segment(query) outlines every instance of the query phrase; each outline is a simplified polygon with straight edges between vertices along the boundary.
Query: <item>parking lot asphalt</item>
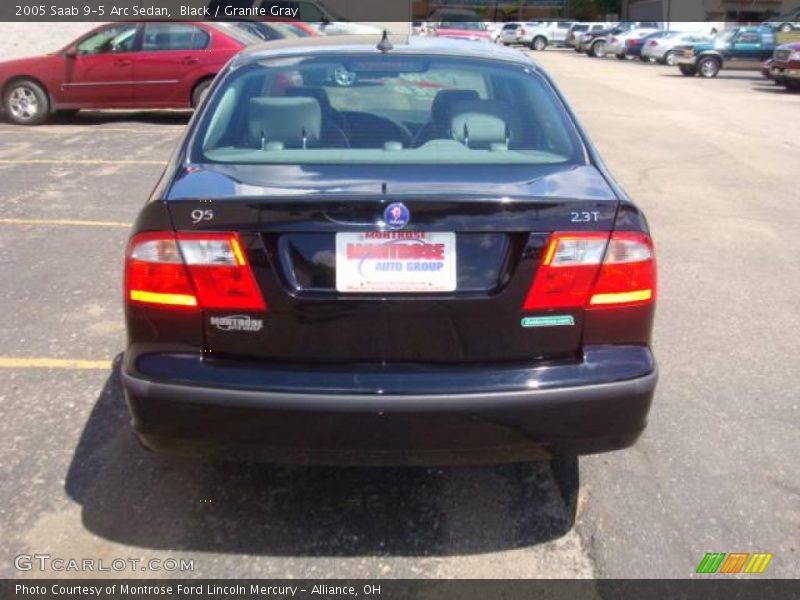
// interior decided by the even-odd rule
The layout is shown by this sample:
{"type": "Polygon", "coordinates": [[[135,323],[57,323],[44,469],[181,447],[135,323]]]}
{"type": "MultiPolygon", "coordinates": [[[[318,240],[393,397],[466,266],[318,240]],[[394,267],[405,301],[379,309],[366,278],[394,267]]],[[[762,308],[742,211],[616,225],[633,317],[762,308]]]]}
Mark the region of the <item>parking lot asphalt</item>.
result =
{"type": "MultiPolygon", "coordinates": [[[[555,78],[618,179],[648,215],[657,246],[661,289],[654,345],[662,373],[648,430],[632,450],[580,458],[578,516],[572,523],[564,498],[577,490],[570,465],[555,474],[547,463],[452,469],[328,469],[204,462],[151,455],[140,448],[129,431],[117,366],[124,343],[120,278],[128,227],[149,192],[189,116],[184,113],[88,113],[33,129],[0,124],[0,425],[0,577],[59,576],[59,572],[16,571],[12,559],[19,554],[47,554],[58,558],[194,558],[193,573],[135,572],[133,576],[276,577],[689,577],[706,552],[771,552],[774,556],[764,576],[797,578],[800,501],[796,427],[800,416],[797,373],[800,270],[798,156],[800,152],[800,94],[790,94],[750,73],[723,72],[717,80],[687,79],[671,68],[598,59],[552,49],[535,56],[555,78]]],[[[103,576],[131,576],[126,570],[103,576]]]]}

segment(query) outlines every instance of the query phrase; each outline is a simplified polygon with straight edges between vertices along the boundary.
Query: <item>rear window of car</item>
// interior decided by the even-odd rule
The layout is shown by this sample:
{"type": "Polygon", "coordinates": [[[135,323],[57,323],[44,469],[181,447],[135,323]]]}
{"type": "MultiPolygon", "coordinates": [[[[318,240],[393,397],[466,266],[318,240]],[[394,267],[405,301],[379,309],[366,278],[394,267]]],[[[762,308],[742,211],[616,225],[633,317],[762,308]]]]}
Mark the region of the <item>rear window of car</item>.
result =
{"type": "Polygon", "coordinates": [[[503,30],[515,30],[521,26],[517,23],[511,23],[503,26],[503,30]]]}
{"type": "Polygon", "coordinates": [[[155,24],[146,24],[142,45],[142,51],[167,51],[190,50],[201,50],[206,48],[210,41],[210,36],[206,31],[194,25],[173,23],[159,23],[155,24]]]}
{"type": "Polygon", "coordinates": [[[232,71],[211,99],[194,135],[193,161],[244,164],[554,164],[577,163],[583,160],[582,145],[563,105],[545,79],[528,66],[487,60],[389,55],[287,57],[261,61],[232,71]]]}
{"type": "Polygon", "coordinates": [[[237,22],[217,22],[210,26],[215,28],[231,38],[246,46],[260,43],[265,40],[280,39],[287,36],[282,36],[280,31],[278,34],[271,30],[276,29],[273,24],[264,24],[246,21],[241,21],[237,22]]]}

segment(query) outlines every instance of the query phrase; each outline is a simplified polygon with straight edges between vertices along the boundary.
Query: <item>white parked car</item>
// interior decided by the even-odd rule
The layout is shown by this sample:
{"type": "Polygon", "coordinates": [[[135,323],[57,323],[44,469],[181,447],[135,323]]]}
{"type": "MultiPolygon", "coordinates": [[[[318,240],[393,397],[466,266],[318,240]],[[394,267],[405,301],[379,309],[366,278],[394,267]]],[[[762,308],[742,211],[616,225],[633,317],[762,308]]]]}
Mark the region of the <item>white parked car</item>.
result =
{"type": "Polygon", "coordinates": [[[424,21],[412,21],[412,29],[411,33],[414,35],[424,36],[428,34],[428,24],[424,21]]]}
{"type": "Polygon", "coordinates": [[[485,21],[484,23],[488,32],[490,33],[492,43],[496,43],[500,42],[500,37],[502,29],[504,24],[499,22],[493,22],[485,21]]]}
{"type": "Polygon", "coordinates": [[[648,40],[643,47],[641,54],[643,60],[657,61],[662,64],[673,66],[676,64],[674,49],[676,45],[691,44],[712,40],[714,36],[696,32],[673,32],[662,38],[648,40]]]}
{"type": "Polygon", "coordinates": [[[322,34],[334,36],[341,35],[370,35],[383,33],[381,29],[371,25],[360,23],[344,21],[336,21],[333,20],[316,23],[308,23],[322,34]]]}
{"type": "Polygon", "coordinates": [[[519,22],[510,22],[503,24],[500,33],[499,42],[505,45],[510,45],[518,43],[517,38],[517,31],[523,24],[519,22]]]}
{"type": "Polygon", "coordinates": [[[529,22],[524,24],[518,32],[518,42],[530,47],[531,49],[539,51],[543,50],[549,45],[556,45],[563,46],[566,42],[567,35],[574,22],[568,21],[552,21],[548,22],[529,22]]]}
{"type": "Polygon", "coordinates": [[[606,54],[613,54],[619,59],[626,59],[626,42],[631,39],[639,39],[659,29],[647,27],[648,28],[638,28],[622,33],[615,34],[607,39],[605,48],[606,54]]]}

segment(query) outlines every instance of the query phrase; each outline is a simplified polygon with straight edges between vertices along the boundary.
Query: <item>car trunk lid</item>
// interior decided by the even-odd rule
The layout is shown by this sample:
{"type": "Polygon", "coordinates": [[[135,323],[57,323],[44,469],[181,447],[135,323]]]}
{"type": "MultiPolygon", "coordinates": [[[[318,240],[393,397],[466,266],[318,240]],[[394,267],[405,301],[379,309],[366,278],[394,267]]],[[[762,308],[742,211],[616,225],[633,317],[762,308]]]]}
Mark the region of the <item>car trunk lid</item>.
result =
{"type": "Polygon", "coordinates": [[[424,364],[526,362],[579,355],[584,309],[526,312],[521,310],[552,231],[611,231],[618,203],[603,177],[593,168],[546,169],[524,180],[501,168],[495,169],[496,184],[488,187],[468,178],[461,182],[427,180],[422,168],[413,186],[388,177],[341,177],[320,187],[305,172],[294,179],[283,176],[280,190],[271,185],[267,169],[239,170],[235,179],[227,167],[186,172],[172,188],[169,205],[176,231],[237,231],[267,304],[265,312],[208,311],[204,314],[206,349],[209,356],[299,364],[424,364]],[[431,292],[344,291],[340,271],[342,246],[386,230],[386,207],[401,203],[410,216],[409,225],[397,231],[416,234],[435,244],[450,235],[447,251],[453,253],[454,287],[431,292]],[[198,194],[202,188],[210,197],[198,194]]]}

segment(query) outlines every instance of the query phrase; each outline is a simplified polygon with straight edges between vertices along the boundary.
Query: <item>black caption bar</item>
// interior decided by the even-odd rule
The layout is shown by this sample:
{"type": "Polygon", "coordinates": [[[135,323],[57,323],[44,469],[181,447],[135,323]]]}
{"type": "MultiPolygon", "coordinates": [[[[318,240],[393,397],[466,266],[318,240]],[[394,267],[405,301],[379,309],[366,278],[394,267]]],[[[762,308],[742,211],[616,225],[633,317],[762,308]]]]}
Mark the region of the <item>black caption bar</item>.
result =
{"type": "Polygon", "coordinates": [[[382,599],[479,600],[501,598],[508,600],[539,598],[550,600],[639,600],[643,598],[680,598],[684,600],[747,600],[751,599],[794,600],[800,592],[799,580],[727,579],[714,577],[707,579],[675,580],[371,580],[196,580],[0,580],[0,597],[4,600],[207,600],[261,600],[378,598],[382,599]]]}
{"type": "Polygon", "coordinates": [[[406,22],[414,20],[487,21],[531,21],[556,18],[586,21],[610,21],[615,20],[681,22],[754,22],[779,19],[791,22],[800,21],[800,0],[732,0],[728,2],[702,2],[698,0],[323,0],[1,0],[0,5],[0,21],[113,21],[137,19],[207,20],[248,18],[257,19],[287,19],[310,22],[336,21],[340,20],[370,22],[406,22]]]}

